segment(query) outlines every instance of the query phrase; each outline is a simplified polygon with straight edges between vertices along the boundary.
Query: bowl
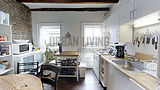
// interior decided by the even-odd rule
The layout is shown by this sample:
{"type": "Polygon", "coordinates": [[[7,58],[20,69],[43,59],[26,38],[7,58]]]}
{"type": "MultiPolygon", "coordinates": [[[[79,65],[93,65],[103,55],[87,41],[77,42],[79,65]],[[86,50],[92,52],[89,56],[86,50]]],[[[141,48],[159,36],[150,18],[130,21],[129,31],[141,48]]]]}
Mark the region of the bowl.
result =
{"type": "Polygon", "coordinates": [[[29,42],[29,40],[13,40],[13,43],[25,43],[29,42]]]}

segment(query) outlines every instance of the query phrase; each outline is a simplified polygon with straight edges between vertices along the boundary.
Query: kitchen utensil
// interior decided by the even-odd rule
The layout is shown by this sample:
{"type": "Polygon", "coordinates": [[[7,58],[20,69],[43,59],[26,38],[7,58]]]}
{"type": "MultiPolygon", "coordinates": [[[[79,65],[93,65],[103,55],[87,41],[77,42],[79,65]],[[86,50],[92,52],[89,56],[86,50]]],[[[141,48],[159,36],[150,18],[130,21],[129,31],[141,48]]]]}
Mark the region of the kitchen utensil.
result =
{"type": "Polygon", "coordinates": [[[136,44],[137,32],[135,35],[134,33],[133,45],[137,45],[136,44]]]}
{"type": "Polygon", "coordinates": [[[146,38],[146,44],[150,44],[151,34],[148,34],[146,38]]]}
{"type": "Polygon", "coordinates": [[[136,33],[136,36],[135,45],[139,44],[138,43],[139,33],[136,33]]]}
{"type": "Polygon", "coordinates": [[[147,28],[146,35],[146,44],[149,44],[150,42],[151,34],[150,34],[148,29],[147,28]]]}
{"type": "Polygon", "coordinates": [[[156,44],[155,43],[155,37],[153,35],[152,40],[152,45],[156,44]]]}
{"type": "Polygon", "coordinates": [[[139,34],[138,41],[138,47],[139,47],[142,40],[142,34],[139,34]]]}
{"type": "Polygon", "coordinates": [[[143,35],[142,45],[143,43],[145,46],[146,35],[143,35]]]}
{"type": "Polygon", "coordinates": [[[158,48],[157,44],[158,46],[158,34],[155,34],[155,48],[156,50],[158,48]]]}

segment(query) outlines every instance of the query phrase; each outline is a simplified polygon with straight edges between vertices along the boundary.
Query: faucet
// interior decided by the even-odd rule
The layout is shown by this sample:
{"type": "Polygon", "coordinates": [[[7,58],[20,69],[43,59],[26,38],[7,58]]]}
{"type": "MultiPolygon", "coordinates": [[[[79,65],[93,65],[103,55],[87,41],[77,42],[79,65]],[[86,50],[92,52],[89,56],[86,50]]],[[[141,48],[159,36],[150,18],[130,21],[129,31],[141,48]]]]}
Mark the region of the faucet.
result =
{"type": "Polygon", "coordinates": [[[136,62],[138,59],[136,57],[132,56],[128,56],[127,59],[128,57],[131,61],[136,62]]]}

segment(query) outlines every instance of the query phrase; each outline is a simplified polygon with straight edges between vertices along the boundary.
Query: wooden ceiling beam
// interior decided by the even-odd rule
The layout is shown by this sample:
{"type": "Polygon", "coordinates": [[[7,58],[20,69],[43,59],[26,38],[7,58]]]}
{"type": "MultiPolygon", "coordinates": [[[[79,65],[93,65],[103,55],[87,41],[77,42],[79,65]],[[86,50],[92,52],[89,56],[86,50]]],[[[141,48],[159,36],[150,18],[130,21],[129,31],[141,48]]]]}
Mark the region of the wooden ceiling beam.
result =
{"type": "Polygon", "coordinates": [[[17,2],[28,3],[98,3],[96,4],[101,3],[117,3],[120,1],[118,0],[17,0],[17,2]]]}
{"type": "Polygon", "coordinates": [[[31,11],[110,11],[110,8],[40,8],[38,9],[31,9],[31,11]]]}

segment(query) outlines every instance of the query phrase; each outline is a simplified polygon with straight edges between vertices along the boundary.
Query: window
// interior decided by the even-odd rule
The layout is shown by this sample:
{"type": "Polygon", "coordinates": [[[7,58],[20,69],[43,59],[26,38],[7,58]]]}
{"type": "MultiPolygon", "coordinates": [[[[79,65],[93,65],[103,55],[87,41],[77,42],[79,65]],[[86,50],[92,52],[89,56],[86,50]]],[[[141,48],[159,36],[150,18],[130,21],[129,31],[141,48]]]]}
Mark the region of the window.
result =
{"type": "Polygon", "coordinates": [[[97,47],[99,42],[98,41],[100,40],[97,40],[101,38],[101,25],[99,24],[84,24],[83,27],[83,35],[84,39],[83,43],[85,47],[97,47]]]}
{"type": "Polygon", "coordinates": [[[42,47],[46,45],[47,44],[50,46],[48,47],[53,47],[58,45],[58,42],[60,42],[60,38],[61,34],[60,35],[61,31],[61,27],[59,23],[58,25],[46,26],[42,26],[44,25],[40,26],[40,46],[42,47]]]}

